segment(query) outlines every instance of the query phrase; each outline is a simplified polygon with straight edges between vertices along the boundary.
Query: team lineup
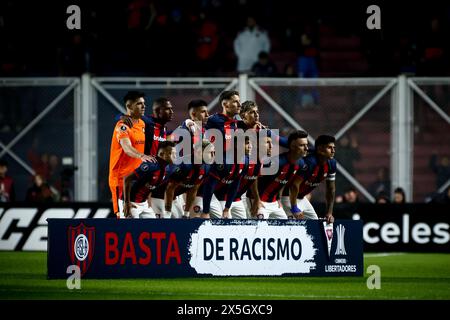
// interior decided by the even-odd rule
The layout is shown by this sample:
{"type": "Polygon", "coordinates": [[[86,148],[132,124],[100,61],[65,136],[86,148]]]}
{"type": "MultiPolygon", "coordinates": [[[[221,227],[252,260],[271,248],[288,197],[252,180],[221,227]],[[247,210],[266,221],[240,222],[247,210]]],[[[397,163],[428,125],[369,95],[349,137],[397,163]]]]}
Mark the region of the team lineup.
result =
{"type": "Polygon", "coordinates": [[[278,135],[278,130],[269,129],[259,121],[259,109],[254,101],[241,102],[238,91],[223,91],[218,99],[222,112],[209,116],[206,101],[194,100],[188,103],[189,117],[174,132],[167,131],[166,124],[173,119],[174,112],[170,101],[166,97],[153,101],[151,117],[145,116],[145,93],[130,90],[125,96],[124,101],[127,114],[117,117],[111,143],[109,179],[114,212],[118,218],[170,218],[297,219],[319,219],[318,215],[306,196],[326,180],[326,211],[324,217],[328,223],[334,222],[333,211],[335,192],[336,163],[334,159],[335,149],[335,137],[321,134],[316,140],[312,149],[308,148],[308,134],[302,130],[295,131],[287,137],[278,135]],[[288,151],[280,152],[279,146],[288,151]]]}

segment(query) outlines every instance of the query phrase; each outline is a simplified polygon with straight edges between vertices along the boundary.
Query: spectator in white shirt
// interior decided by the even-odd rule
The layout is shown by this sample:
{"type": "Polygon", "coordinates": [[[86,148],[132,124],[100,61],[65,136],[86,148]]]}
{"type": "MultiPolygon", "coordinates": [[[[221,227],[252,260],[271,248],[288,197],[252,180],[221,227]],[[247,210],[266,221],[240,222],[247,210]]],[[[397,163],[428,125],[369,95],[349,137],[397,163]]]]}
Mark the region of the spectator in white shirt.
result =
{"type": "Polygon", "coordinates": [[[254,17],[250,16],[247,19],[247,27],[238,34],[234,41],[234,51],[238,59],[237,70],[240,73],[244,73],[250,71],[254,63],[258,61],[258,55],[261,51],[270,52],[270,40],[266,31],[263,30],[258,26],[254,17]]]}

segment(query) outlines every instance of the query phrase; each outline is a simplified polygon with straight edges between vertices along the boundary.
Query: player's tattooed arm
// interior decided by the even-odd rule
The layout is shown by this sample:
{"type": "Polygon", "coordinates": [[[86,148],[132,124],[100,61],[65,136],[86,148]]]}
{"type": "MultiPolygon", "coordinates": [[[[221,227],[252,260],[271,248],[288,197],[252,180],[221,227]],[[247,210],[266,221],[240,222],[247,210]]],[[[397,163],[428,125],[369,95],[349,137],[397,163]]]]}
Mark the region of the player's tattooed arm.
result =
{"type": "Polygon", "coordinates": [[[335,191],[336,189],[334,180],[326,180],[326,206],[327,210],[325,216],[328,223],[330,223],[334,222],[333,211],[334,204],[335,198],[335,191]]]}

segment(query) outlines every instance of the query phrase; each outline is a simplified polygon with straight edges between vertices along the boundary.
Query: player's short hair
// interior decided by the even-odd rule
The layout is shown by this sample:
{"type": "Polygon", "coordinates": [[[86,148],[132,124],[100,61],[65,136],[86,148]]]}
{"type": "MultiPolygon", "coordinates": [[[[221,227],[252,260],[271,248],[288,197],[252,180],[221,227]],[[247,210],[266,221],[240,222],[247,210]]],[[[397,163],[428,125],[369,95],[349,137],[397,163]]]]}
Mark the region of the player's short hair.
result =
{"type": "Polygon", "coordinates": [[[251,110],[252,108],[257,107],[258,109],[257,103],[253,101],[247,100],[241,104],[241,108],[240,113],[242,115],[247,112],[251,110]]]}
{"type": "Polygon", "coordinates": [[[208,105],[206,101],[200,99],[196,99],[191,101],[188,103],[188,111],[189,111],[193,108],[201,107],[206,106],[208,105]]]}
{"type": "Polygon", "coordinates": [[[298,130],[293,132],[288,136],[288,146],[290,147],[291,142],[297,139],[302,138],[306,138],[308,137],[308,133],[302,130],[298,130]]]}
{"type": "Polygon", "coordinates": [[[145,93],[140,91],[128,91],[126,95],[124,96],[123,100],[126,105],[127,101],[136,101],[137,99],[145,97],[145,93]]]}
{"type": "Polygon", "coordinates": [[[324,145],[328,145],[330,143],[335,143],[335,137],[328,135],[321,135],[316,139],[315,144],[315,149],[316,149],[320,146],[324,145]]]}
{"type": "Polygon", "coordinates": [[[8,166],[8,164],[6,160],[4,159],[0,159],[0,166],[8,166]]]}
{"type": "Polygon", "coordinates": [[[238,91],[232,90],[226,90],[228,91],[224,91],[220,94],[219,101],[219,105],[222,106],[222,102],[229,99],[234,95],[239,95],[238,91]]]}
{"type": "Polygon", "coordinates": [[[162,149],[169,147],[170,147],[174,148],[176,145],[176,143],[172,141],[163,141],[158,144],[158,149],[157,153],[158,152],[162,149]]]}
{"type": "Polygon", "coordinates": [[[161,107],[170,102],[170,100],[168,98],[164,97],[160,97],[156,99],[155,99],[153,103],[153,110],[159,109],[161,107]]]}

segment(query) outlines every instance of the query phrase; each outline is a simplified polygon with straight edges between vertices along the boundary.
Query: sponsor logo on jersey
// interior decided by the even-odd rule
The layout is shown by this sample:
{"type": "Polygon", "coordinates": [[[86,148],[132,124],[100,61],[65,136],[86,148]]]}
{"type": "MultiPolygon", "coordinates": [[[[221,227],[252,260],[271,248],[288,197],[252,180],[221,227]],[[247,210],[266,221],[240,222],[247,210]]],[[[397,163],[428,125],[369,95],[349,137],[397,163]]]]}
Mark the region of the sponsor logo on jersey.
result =
{"type": "Polygon", "coordinates": [[[145,186],[146,187],[150,190],[154,190],[156,187],[156,186],[149,183],[146,183],[145,186]]]}
{"type": "Polygon", "coordinates": [[[278,178],[275,178],[275,181],[278,183],[283,184],[287,184],[288,182],[288,180],[286,179],[282,179],[282,180],[278,178]]]}
{"type": "Polygon", "coordinates": [[[305,184],[311,187],[316,187],[320,185],[320,182],[314,183],[307,180],[306,179],[305,184]]]}
{"type": "Polygon", "coordinates": [[[166,141],[166,138],[154,135],[153,138],[153,139],[161,142],[166,141]]]}

